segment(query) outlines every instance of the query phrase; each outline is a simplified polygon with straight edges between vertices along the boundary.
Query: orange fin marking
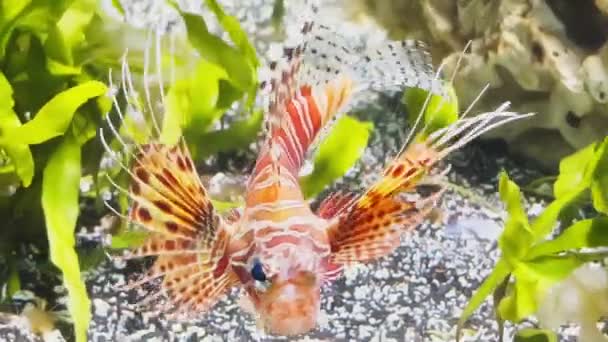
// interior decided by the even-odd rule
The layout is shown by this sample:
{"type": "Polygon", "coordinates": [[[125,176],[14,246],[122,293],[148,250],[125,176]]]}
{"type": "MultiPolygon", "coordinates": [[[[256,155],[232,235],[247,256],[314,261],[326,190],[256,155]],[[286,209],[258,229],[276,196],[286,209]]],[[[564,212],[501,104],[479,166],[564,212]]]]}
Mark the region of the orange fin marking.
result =
{"type": "Polygon", "coordinates": [[[397,156],[385,169],[383,173],[383,177],[367,191],[370,195],[360,199],[359,203],[362,205],[368,205],[367,201],[373,198],[373,195],[378,196],[393,196],[399,193],[414,191],[416,187],[423,178],[428,175],[438,158],[437,154],[423,142],[413,144],[408,147],[402,155],[397,156]]]}
{"type": "Polygon", "coordinates": [[[202,264],[194,257],[189,257],[183,256],[179,258],[175,258],[175,262],[180,263],[177,270],[166,275],[163,280],[162,287],[170,301],[162,311],[168,312],[178,318],[199,312],[205,312],[221,299],[227,293],[230,288],[238,283],[238,279],[233,272],[222,272],[218,275],[216,271],[217,265],[209,263],[202,264]]]}
{"type": "Polygon", "coordinates": [[[482,114],[472,118],[460,119],[454,123],[431,134],[423,140],[415,140],[412,144],[404,145],[404,149],[385,170],[381,179],[373,185],[348,208],[344,209],[330,224],[328,231],[332,252],[331,261],[335,263],[348,263],[369,261],[387,255],[398,245],[401,232],[413,229],[429,214],[444,191],[439,184],[435,184],[433,177],[441,175],[439,170],[435,170],[435,165],[447,155],[487,131],[511,121],[522,118],[518,114],[504,111],[508,104],[503,104],[496,111],[482,114]],[[421,198],[415,199],[407,198],[417,194],[421,198]]]}
{"type": "Polygon", "coordinates": [[[140,152],[137,156],[131,171],[132,180],[129,194],[134,202],[129,216],[132,220],[151,231],[161,234],[168,238],[179,238],[198,241],[202,239],[209,244],[216,231],[217,227],[213,221],[214,215],[212,206],[206,191],[202,186],[186,148],[179,146],[172,147],[155,144],[143,145],[140,152]]]}
{"type": "Polygon", "coordinates": [[[347,264],[370,261],[390,254],[399,245],[401,234],[414,228],[419,224],[435,205],[442,192],[441,189],[420,200],[409,200],[398,198],[372,196],[364,195],[362,199],[346,211],[338,216],[328,230],[328,234],[332,250],[331,262],[338,264],[347,264]]]}
{"type": "Polygon", "coordinates": [[[326,219],[330,219],[334,217],[347,208],[348,205],[351,204],[356,197],[356,194],[352,193],[344,192],[337,192],[329,195],[320,203],[319,207],[315,213],[320,217],[326,219]]]}
{"type": "Polygon", "coordinates": [[[201,182],[185,144],[181,143],[175,146],[152,144],[140,146],[131,170],[132,179],[129,194],[133,201],[130,214],[131,220],[149,230],[151,234],[143,245],[128,253],[126,258],[134,258],[152,256],[157,257],[153,265],[141,278],[128,285],[129,289],[161,279],[158,291],[149,296],[139,304],[152,303],[161,297],[168,298],[166,312],[184,314],[205,311],[211,306],[236,282],[236,277],[228,266],[228,255],[226,251],[230,241],[230,221],[225,220],[215,211],[207,192],[201,182]]]}
{"type": "Polygon", "coordinates": [[[338,211],[333,223],[328,230],[329,238],[332,249],[332,255],[331,262],[339,264],[345,264],[370,261],[388,255],[399,245],[401,234],[415,228],[435,206],[437,201],[443,192],[442,188],[438,186],[431,186],[431,191],[425,194],[416,192],[422,189],[421,184],[422,179],[429,174],[433,165],[437,160],[435,152],[422,143],[409,145],[403,154],[397,156],[388,166],[383,173],[383,177],[374,184],[364,193],[348,203],[342,203],[343,208],[338,211]]]}

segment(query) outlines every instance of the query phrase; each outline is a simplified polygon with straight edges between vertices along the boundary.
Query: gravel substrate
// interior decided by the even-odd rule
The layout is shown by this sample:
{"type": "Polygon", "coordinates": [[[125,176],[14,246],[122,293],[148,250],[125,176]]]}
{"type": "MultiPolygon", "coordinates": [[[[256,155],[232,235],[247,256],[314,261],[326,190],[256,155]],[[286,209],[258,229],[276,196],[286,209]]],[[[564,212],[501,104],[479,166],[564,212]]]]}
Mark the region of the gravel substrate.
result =
{"type": "MultiPolygon", "coordinates": [[[[404,238],[401,245],[393,255],[376,263],[351,269],[343,277],[324,289],[322,306],[325,316],[319,328],[306,336],[290,339],[297,341],[448,341],[454,340],[456,323],[469,298],[493,267],[499,254],[496,247],[496,238],[500,234],[504,212],[498,198],[496,185],[498,172],[503,167],[520,186],[541,175],[537,171],[508,159],[499,144],[484,144],[474,143],[451,156],[453,168],[449,176],[450,181],[471,193],[466,195],[458,191],[449,191],[443,196],[435,222],[426,222],[404,238]]],[[[289,339],[260,335],[252,319],[238,307],[238,293],[233,293],[202,317],[180,322],[168,321],[163,315],[136,311],[130,304],[142,295],[136,291],[126,293],[118,290],[140,267],[107,261],[87,274],[87,284],[93,306],[93,319],[89,331],[89,339],[93,342],[116,341],[285,341],[289,339]]],[[[361,161],[342,179],[332,189],[359,190],[375,180],[382,167],[397,150],[405,136],[405,115],[394,97],[379,97],[373,106],[360,109],[355,115],[364,120],[374,121],[375,131],[361,161]]],[[[498,329],[490,303],[486,302],[469,321],[466,332],[468,341],[496,341],[498,329]]],[[[252,1],[259,12],[241,10],[239,16],[250,31],[256,28],[255,24],[270,19],[272,0],[252,1]]],[[[0,324],[0,341],[36,341],[12,325],[0,324]]],[[[531,216],[536,216],[545,204],[540,200],[528,197],[527,207],[531,216]]],[[[144,1],[133,1],[128,10],[147,10],[144,1]]],[[[81,241],[100,241],[100,232],[86,235],[81,241]]],[[[267,46],[262,38],[256,45],[263,52],[267,46]]],[[[570,333],[565,333],[561,341],[573,340],[570,333]]],[[[512,327],[506,326],[506,337],[512,333],[512,327]]],[[[228,174],[241,170],[221,170],[228,174]]],[[[56,292],[66,292],[60,286],[56,292]]]]}

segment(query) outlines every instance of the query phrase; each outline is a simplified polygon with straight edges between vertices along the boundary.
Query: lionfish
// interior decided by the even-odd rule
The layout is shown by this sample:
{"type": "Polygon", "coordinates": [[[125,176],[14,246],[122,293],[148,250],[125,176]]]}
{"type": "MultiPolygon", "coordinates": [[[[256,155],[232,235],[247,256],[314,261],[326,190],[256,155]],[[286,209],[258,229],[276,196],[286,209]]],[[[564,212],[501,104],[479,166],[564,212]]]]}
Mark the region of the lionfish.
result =
{"type": "MultiPolygon", "coordinates": [[[[269,334],[294,335],[308,332],[318,325],[322,286],[339,277],[344,268],[359,263],[372,262],[389,255],[398,247],[402,233],[415,229],[435,206],[444,189],[435,177],[444,173],[436,167],[444,157],[490,129],[525,116],[505,111],[508,103],[491,112],[460,120],[421,139],[408,137],[401,150],[385,168],[379,180],[362,193],[340,192],[328,195],[314,212],[300,189],[298,175],[307,155],[334,120],[352,105],[362,90],[384,90],[418,87],[437,94],[445,94],[443,84],[434,73],[430,57],[423,43],[411,40],[391,41],[382,46],[359,51],[346,39],[326,26],[315,23],[313,9],[299,27],[300,38],[293,45],[285,44],[282,57],[270,63],[271,77],[262,86],[266,102],[265,137],[247,184],[244,207],[222,215],[217,211],[200,179],[184,139],[171,146],[155,141],[135,145],[130,168],[120,163],[130,177],[130,187],[126,191],[132,201],[127,220],[150,231],[146,241],[128,253],[127,258],[155,257],[152,267],[131,288],[151,284],[160,288],[144,302],[165,299],[158,310],[176,316],[206,313],[233,288],[241,288],[258,325],[269,334]]],[[[127,145],[108,118],[110,129],[126,149],[127,145]]],[[[104,144],[112,157],[119,159],[104,139],[104,144]]]]}

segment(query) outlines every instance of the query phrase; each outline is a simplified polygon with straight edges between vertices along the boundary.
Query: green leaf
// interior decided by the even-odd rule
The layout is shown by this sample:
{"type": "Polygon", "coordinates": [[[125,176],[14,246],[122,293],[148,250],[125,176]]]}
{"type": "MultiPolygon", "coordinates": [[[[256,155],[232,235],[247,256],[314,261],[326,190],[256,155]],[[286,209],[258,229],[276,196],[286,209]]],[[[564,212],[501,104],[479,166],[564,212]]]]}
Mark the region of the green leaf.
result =
{"type": "Polygon", "coordinates": [[[115,249],[119,249],[134,248],[142,245],[145,241],[150,235],[150,232],[146,231],[126,230],[118,234],[112,236],[111,243],[111,248],[115,249]]]}
{"type": "Polygon", "coordinates": [[[586,184],[587,180],[585,179],[586,167],[594,156],[595,148],[597,144],[595,143],[589,145],[573,154],[566,157],[561,160],[559,168],[559,175],[554,185],[554,193],[556,198],[560,197],[583,184],[586,184]]]}
{"type": "Polygon", "coordinates": [[[554,185],[554,194],[559,201],[562,197],[571,197],[565,201],[566,205],[570,205],[573,201],[586,194],[587,188],[591,187],[592,202],[597,210],[604,213],[608,212],[607,185],[608,187],[608,136],[601,142],[593,143],[573,154],[563,159],[560,163],[560,173],[554,185]]]}
{"type": "Polygon", "coordinates": [[[532,235],[528,220],[527,215],[522,206],[522,197],[518,186],[510,180],[506,172],[502,171],[499,180],[499,191],[501,199],[505,204],[508,217],[505,223],[505,227],[503,232],[499,238],[498,243],[502,252],[504,257],[511,263],[515,263],[524,256],[528,248],[532,242],[532,235]]]}
{"type": "Polygon", "coordinates": [[[300,182],[304,194],[306,198],[310,198],[322,191],[325,187],[336,179],[343,176],[354,164],[359,158],[363,152],[367,144],[370,133],[373,129],[373,124],[370,122],[362,122],[354,118],[347,116],[342,116],[319,147],[318,151],[314,159],[314,168],[312,173],[301,178],[300,182]]]}
{"type": "MultiPolygon", "coordinates": [[[[18,53],[22,55],[23,60],[21,61],[23,69],[19,74],[7,75],[13,86],[17,111],[19,115],[29,112],[32,117],[50,100],[52,96],[62,91],[69,85],[65,78],[59,78],[51,75],[47,69],[47,61],[41,39],[30,33],[20,32],[17,39],[19,43],[11,41],[11,49],[17,47],[16,51],[11,53],[9,57],[13,57],[18,53]]],[[[25,117],[19,117],[25,121],[25,117]]]]}
{"type": "Polygon", "coordinates": [[[18,28],[32,33],[41,38],[46,38],[48,31],[48,27],[56,22],[68,6],[74,0],[57,0],[53,1],[41,0],[4,0],[0,2],[0,60],[4,59],[7,52],[7,45],[14,31],[18,28]]]}
{"type": "Polygon", "coordinates": [[[521,188],[523,192],[546,198],[553,199],[555,198],[553,192],[553,185],[558,176],[543,176],[532,181],[526,185],[521,188]]]}
{"type": "MultiPolygon", "coordinates": [[[[229,78],[224,69],[214,64],[201,60],[198,64],[196,70],[188,79],[176,81],[171,87],[166,98],[166,108],[163,120],[160,139],[162,143],[173,144],[182,136],[184,130],[189,127],[193,127],[198,132],[205,132],[216,121],[232,102],[230,102],[226,108],[218,108],[218,103],[221,93],[220,84],[221,80],[225,80],[229,78]]],[[[242,96],[242,91],[238,93],[242,96]]]]}
{"type": "Polygon", "coordinates": [[[107,259],[107,255],[102,247],[98,247],[92,248],[88,246],[77,250],[79,262],[80,269],[84,272],[86,272],[97,267],[98,266],[107,259]]]}
{"type": "Polygon", "coordinates": [[[254,112],[249,118],[235,122],[228,128],[203,134],[190,141],[193,141],[192,148],[195,160],[203,159],[221,152],[233,151],[247,148],[256,138],[261,128],[264,116],[263,111],[259,110],[254,112]]]}
{"type": "Polygon", "coordinates": [[[238,20],[234,16],[226,15],[221,7],[216,0],[204,0],[207,5],[217,17],[220,24],[228,33],[232,41],[236,46],[245,56],[250,63],[255,67],[259,66],[259,61],[257,57],[256,50],[250,42],[247,33],[242,29],[238,20]]]}
{"type": "Polygon", "coordinates": [[[96,2],[89,0],[80,0],[72,2],[69,8],[67,8],[55,25],[51,27],[47,40],[45,42],[45,50],[50,63],[52,73],[65,74],[67,70],[81,71],[79,68],[69,68],[75,64],[73,50],[78,46],[85,41],[85,30],[91,21],[95,13],[96,7],[96,2]]]}
{"type": "Polygon", "coordinates": [[[578,201],[585,191],[584,185],[572,189],[549,204],[543,211],[534,221],[531,226],[535,239],[534,241],[537,242],[543,239],[554,229],[561,214],[565,212],[569,208],[578,201]]]}
{"type": "Polygon", "coordinates": [[[576,255],[565,255],[563,256],[543,256],[535,258],[535,259],[519,263],[514,272],[521,277],[529,279],[541,280],[552,284],[565,278],[576,268],[585,262],[576,255]]]}
{"type": "Polygon", "coordinates": [[[64,91],[56,95],[41,108],[32,120],[0,137],[0,144],[8,143],[31,144],[38,144],[65,133],[77,109],[90,99],[104,94],[108,91],[106,85],[97,81],[88,81],[64,91]]]}
{"type": "Polygon", "coordinates": [[[256,86],[257,73],[254,65],[248,59],[244,57],[240,51],[229,45],[219,37],[212,34],[208,31],[206,24],[201,16],[184,12],[180,10],[180,14],[184,20],[188,34],[188,38],[190,42],[204,59],[212,63],[223,67],[229,76],[230,82],[243,91],[249,91],[251,87],[256,86]]]}
{"type": "Polygon", "coordinates": [[[510,286],[510,293],[501,300],[498,306],[498,312],[501,319],[508,320],[514,322],[518,322],[522,319],[536,310],[535,292],[536,283],[525,278],[519,279],[516,273],[515,275],[515,283],[510,286]]]}
{"type": "Polygon", "coordinates": [[[575,269],[585,262],[576,256],[561,256],[555,257],[552,256],[548,257],[542,257],[529,261],[518,263],[513,272],[515,282],[512,288],[512,292],[501,301],[498,309],[501,317],[514,322],[518,322],[532,314],[537,310],[539,300],[543,299],[546,292],[551,286],[567,277],[575,269]]]}
{"type": "Polygon", "coordinates": [[[514,182],[510,180],[508,174],[503,171],[499,177],[499,191],[500,197],[506,207],[507,212],[513,220],[520,222],[525,230],[530,231],[527,215],[522,204],[522,197],[518,186],[514,182]]]}
{"type": "Polygon", "coordinates": [[[599,217],[580,221],[567,228],[563,233],[553,240],[542,242],[532,248],[526,258],[530,259],[538,257],[581,248],[597,247],[608,246],[608,217],[599,217]]]}
{"type": "Polygon", "coordinates": [[[81,174],[81,146],[70,133],[64,137],[61,143],[52,154],[43,172],[42,197],[42,202],[47,230],[51,261],[63,272],[63,282],[69,293],[68,307],[75,326],[76,341],[86,341],[86,332],[91,318],[90,305],[85,285],[81,278],[78,256],[75,250],[75,240],[74,236],[79,209],[79,189],[81,174]]]}
{"type": "Polygon", "coordinates": [[[190,112],[190,103],[188,93],[188,83],[184,80],[178,80],[172,84],[167,94],[165,104],[165,112],[164,112],[160,138],[159,139],[162,144],[173,145],[179,140],[182,135],[183,128],[186,126],[186,117],[190,112]]]}
{"type": "Polygon", "coordinates": [[[19,273],[15,261],[11,260],[9,263],[9,276],[7,282],[6,297],[10,299],[16,293],[21,290],[21,281],[19,273]]]}
{"type": "Polygon", "coordinates": [[[558,342],[558,337],[553,331],[540,329],[529,328],[525,328],[518,331],[514,337],[514,342],[558,342]]]}
{"type": "MultiPolygon", "coordinates": [[[[34,162],[33,157],[28,145],[10,140],[0,144],[0,145],[6,152],[15,168],[15,172],[21,181],[24,187],[29,187],[32,181],[34,173],[34,162]]],[[[0,71],[0,100],[0,128],[0,136],[16,129],[21,126],[21,122],[13,110],[14,102],[12,98],[13,93],[12,88],[8,81],[0,71]]]]}
{"type": "Polygon", "coordinates": [[[491,273],[484,281],[473,295],[467,304],[462,313],[458,323],[456,337],[457,335],[457,342],[460,338],[460,332],[462,329],[464,324],[469,318],[482,304],[488,296],[494,292],[497,287],[501,285],[504,280],[508,277],[511,271],[511,266],[502,258],[500,258],[491,273]]]}
{"type": "Polygon", "coordinates": [[[608,214],[608,137],[606,137],[600,148],[596,151],[597,161],[598,159],[591,183],[592,201],[596,210],[605,214],[608,214]]]}
{"type": "Polygon", "coordinates": [[[191,113],[190,113],[193,124],[197,126],[197,129],[205,131],[215,122],[226,108],[217,108],[218,102],[220,95],[220,81],[229,79],[224,69],[216,65],[203,60],[198,65],[192,78],[190,79],[189,92],[190,105],[191,113]]]}
{"type": "Polygon", "coordinates": [[[124,16],[125,15],[125,11],[123,6],[122,5],[120,0],[112,0],[112,4],[115,9],[122,15],[124,16]]]}
{"type": "Polygon", "coordinates": [[[235,202],[231,202],[215,200],[211,200],[214,207],[218,212],[223,213],[228,211],[231,209],[237,208],[240,204],[235,202]]]}
{"type": "Polygon", "coordinates": [[[426,127],[424,132],[419,133],[421,138],[425,137],[437,130],[445,127],[455,122],[458,118],[458,100],[455,91],[453,87],[449,87],[449,99],[445,100],[442,96],[432,95],[429,101],[426,109],[423,113],[421,112],[429,94],[428,91],[418,88],[413,87],[406,90],[403,96],[402,101],[406,106],[409,114],[407,119],[412,127],[421,114],[423,115],[422,123],[416,128],[426,127]]]}
{"type": "Polygon", "coordinates": [[[226,15],[221,7],[216,0],[206,0],[206,4],[215,14],[224,30],[228,32],[230,38],[246,60],[254,69],[253,78],[248,91],[249,100],[247,104],[248,108],[252,108],[256,96],[258,79],[255,70],[260,65],[255,48],[253,46],[249,40],[246,32],[242,28],[238,20],[234,16],[226,15]]]}

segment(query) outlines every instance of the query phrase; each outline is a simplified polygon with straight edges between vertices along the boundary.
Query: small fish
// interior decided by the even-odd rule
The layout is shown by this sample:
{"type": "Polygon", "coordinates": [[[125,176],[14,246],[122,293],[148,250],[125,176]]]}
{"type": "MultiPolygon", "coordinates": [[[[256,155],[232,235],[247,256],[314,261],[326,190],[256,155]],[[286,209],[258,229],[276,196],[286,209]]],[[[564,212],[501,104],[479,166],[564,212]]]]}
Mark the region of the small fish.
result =
{"type": "MultiPolygon", "coordinates": [[[[436,180],[446,171],[437,165],[447,155],[490,129],[525,116],[506,111],[505,105],[495,111],[470,118],[462,118],[450,126],[430,134],[406,141],[401,151],[386,167],[381,178],[363,193],[336,192],[323,200],[314,212],[303,195],[298,182],[298,175],[306,157],[333,121],[354,103],[361,89],[399,89],[409,86],[443,93],[443,83],[435,76],[428,54],[421,43],[407,40],[360,52],[349,46],[348,41],[325,25],[314,24],[314,8],[300,26],[301,37],[294,46],[286,45],[281,59],[271,64],[270,79],[262,85],[266,108],[265,138],[247,185],[244,206],[225,215],[218,213],[201,181],[184,140],[172,146],[152,142],[135,146],[130,167],[122,165],[131,178],[128,194],[131,200],[128,219],[151,232],[144,244],[129,252],[127,258],[155,257],[154,263],[142,278],[131,284],[131,288],[157,283],[159,290],[144,300],[143,304],[155,303],[164,298],[155,308],[178,317],[205,314],[233,288],[243,289],[243,309],[255,315],[259,326],[269,334],[296,335],[308,332],[317,326],[320,313],[321,287],[339,277],[344,266],[373,261],[391,254],[398,245],[402,234],[415,228],[432,211],[443,192],[443,186],[436,180]]],[[[112,124],[108,121],[117,139],[127,147],[112,124]]],[[[109,154],[119,160],[108,146],[109,154]]]]}

